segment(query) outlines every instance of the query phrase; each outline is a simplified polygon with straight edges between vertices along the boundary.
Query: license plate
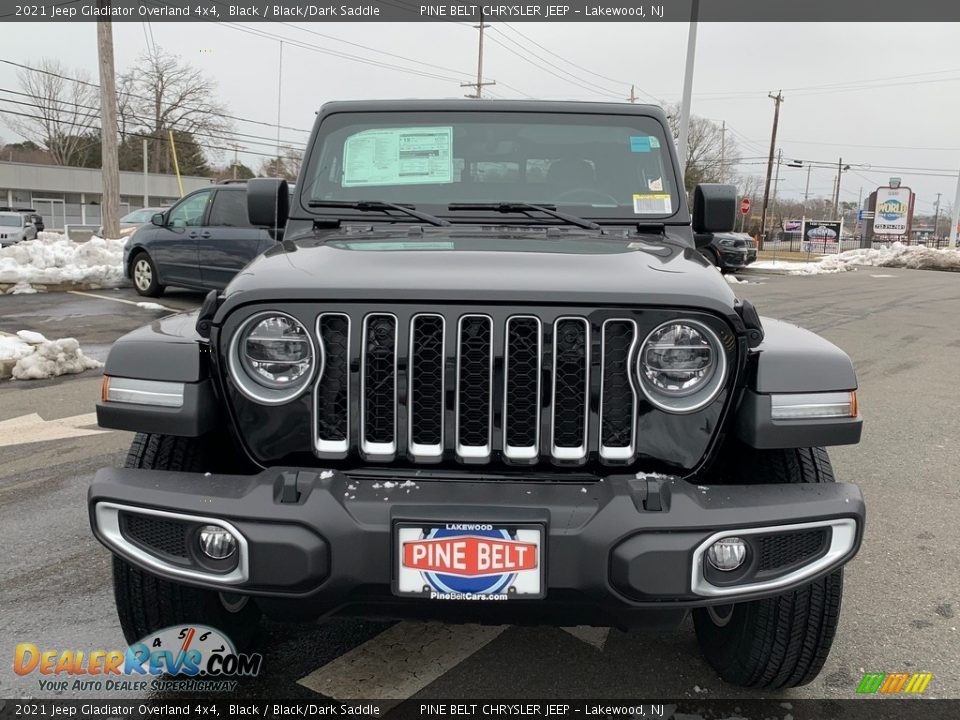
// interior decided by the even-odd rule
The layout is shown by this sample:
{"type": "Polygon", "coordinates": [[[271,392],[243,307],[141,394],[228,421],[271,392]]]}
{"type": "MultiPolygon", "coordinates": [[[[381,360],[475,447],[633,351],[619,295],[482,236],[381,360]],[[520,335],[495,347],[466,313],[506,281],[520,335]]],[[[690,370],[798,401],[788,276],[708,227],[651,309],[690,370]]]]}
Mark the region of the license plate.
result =
{"type": "Polygon", "coordinates": [[[459,523],[396,523],[395,528],[396,569],[393,589],[395,594],[434,600],[494,600],[535,599],[544,597],[543,524],[459,523]]]}

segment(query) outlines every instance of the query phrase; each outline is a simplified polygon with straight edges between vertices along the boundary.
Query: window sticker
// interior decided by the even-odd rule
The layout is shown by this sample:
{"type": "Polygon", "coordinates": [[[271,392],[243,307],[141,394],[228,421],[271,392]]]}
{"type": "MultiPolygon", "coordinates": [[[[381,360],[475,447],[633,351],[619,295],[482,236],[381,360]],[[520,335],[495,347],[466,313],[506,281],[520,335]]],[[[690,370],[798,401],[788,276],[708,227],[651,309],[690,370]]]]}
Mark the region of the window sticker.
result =
{"type": "Polygon", "coordinates": [[[660,144],[659,139],[655,136],[649,136],[649,141],[651,149],[660,149],[660,144]]]}
{"type": "Polygon", "coordinates": [[[362,131],[347,138],[344,144],[344,163],[341,187],[353,187],[449,183],[453,182],[452,127],[442,127],[423,127],[389,128],[362,131]]]}
{"type": "Polygon", "coordinates": [[[663,192],[663,186],[662,179],[658,177],[659,178],[651,179],[647,181],[649,191],[663,192]]]}
{"type": "Polygon", "coordinates": [[[670,193],[649,193],[645,194],[633,194],[634,214],[673,214],[672,199],[670,193]]]}
{"type": "Polygon", "coordinates": [[[647,153],[651,151],[652,145],[651,140],[655,139],[648,136],[630,136],[630,151],[636,153],[647,153]]]}

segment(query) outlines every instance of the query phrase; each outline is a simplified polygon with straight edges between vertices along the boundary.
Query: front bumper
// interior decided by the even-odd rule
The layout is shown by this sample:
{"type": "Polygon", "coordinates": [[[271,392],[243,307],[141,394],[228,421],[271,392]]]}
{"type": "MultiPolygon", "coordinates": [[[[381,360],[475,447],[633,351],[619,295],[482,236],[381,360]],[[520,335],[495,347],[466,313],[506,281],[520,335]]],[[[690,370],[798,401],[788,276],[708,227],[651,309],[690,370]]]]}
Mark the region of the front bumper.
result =
{"type": "Polygon", "coordinates": [[[754,248],[722,248],[721,253],[723,266],[733,268],[743,268],[754,262],[757,258],[757,250],[754,248]]]}
{"type": "Polygon", "coordinates": [[[91,523],[96,537],[116,554],[153,574],[194,586],[259,596],[262,602],[292,600],[308,615],[359,614],[350,608],[380,604],[388,615],[442,617],[441,606],[478,604],[393,597],[390,590],[395,564],[395,522],[476,522],[541,524],[545,529],[543,544],[545,598],[494,603],[507,616],[563,605],[599,609],[609,623],[624,611],[679,609],[753,599],[778,594],[835,570],[855,555],[862,536],[866,511],[859,488],[852,484],[728,485],[696,486],[675,477],[647,475],[611,475],[596,483],[476,481],[449,479],[393,483],[331,470],[273,468],[252,476],[204,475],[192,473],[110,468],[98,471],[88,496],[91,523]],[[721,536],[739,535],[750,538],[807,531],[811,526],[824,531],[826,540],[822,552],[780,572],[713,581],[704,559],[705,547],[721,536]],[[216,523],[241,536],[240,558],[235,566],[214,568],[171,558],[125,537],[120,518],[130,514],[173,518],[195,524],[216,523]]]}

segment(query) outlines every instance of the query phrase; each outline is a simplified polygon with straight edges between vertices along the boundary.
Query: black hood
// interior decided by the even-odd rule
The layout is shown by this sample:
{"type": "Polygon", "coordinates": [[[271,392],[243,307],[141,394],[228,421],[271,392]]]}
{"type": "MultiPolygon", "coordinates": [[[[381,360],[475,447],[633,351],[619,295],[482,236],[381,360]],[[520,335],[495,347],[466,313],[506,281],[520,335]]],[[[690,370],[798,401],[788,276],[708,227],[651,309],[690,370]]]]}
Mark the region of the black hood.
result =
{"type": "Polygon", "coordinates": [[[352,300],[373,301],[554,303],[584,305],[640,305],[694,307],[727,315],[732,311],[735,297],[726,280],[696,252],[682,241],[660,235],[602,236],[594,233],[561,230],[513,231],[501,228],[446,228],[406,231],[401,227],[354,232],[342,231],[317,237],[281,242],[248,265],[226,288],[228,306],[258,301],[297,300],[352,300]]]}

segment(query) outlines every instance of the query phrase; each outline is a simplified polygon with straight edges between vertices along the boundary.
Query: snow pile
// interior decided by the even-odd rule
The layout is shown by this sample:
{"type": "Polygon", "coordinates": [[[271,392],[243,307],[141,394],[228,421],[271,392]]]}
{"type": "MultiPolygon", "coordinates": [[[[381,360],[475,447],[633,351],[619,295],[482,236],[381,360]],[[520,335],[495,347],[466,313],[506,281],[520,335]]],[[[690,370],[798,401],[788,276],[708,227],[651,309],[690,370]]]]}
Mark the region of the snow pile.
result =
{"type": "Polygon", "coordinates": [[[19,294],[35,294],[39,292],[28,283],[18,282],[7,290],[6,294],[18,295],[19,294]]]}
{"type": "Polygon", "coordinates": [[[104,239],[95,236],[85,243],[74,243],[60,233],[42,232],[37,239],[22,242],[0,249],[0,284],[46,285],[59,286],[82,286],[90,288],[116,287],[124,284],[122,261],[125,239],[104,239]]]}
{"type": "Polygon", "coordinates": [[[806,275],[835,273],[853,270],[860,266],[956,271],[960,272],[960,249],[937,249],[924,246],[908,246],[895,241],[892,245],[875,248],[864,248],[847,251],[838,255],[825,258],[819,262],[806,265],[790,271],[791,275],[806,275]]]}
{"type": "Polygon", "coordinates": [[[81,373],[85,370],[102,367],[102,363],[84,355],[77,340],[73,338],[49,340],[39,333],[22,330],[14,336],[0,335],[0,379],[13,378],[18,380],[41,379],[67,374],[81,373]]]}

